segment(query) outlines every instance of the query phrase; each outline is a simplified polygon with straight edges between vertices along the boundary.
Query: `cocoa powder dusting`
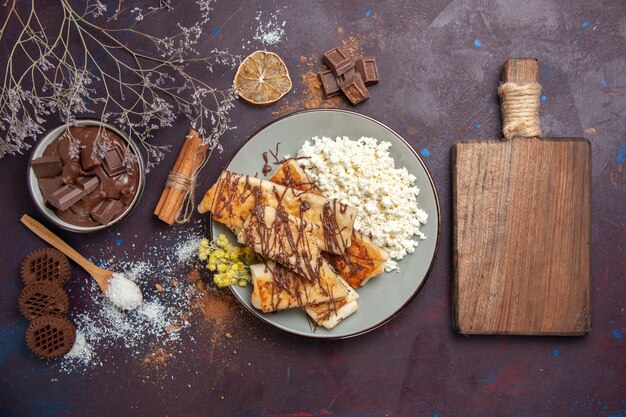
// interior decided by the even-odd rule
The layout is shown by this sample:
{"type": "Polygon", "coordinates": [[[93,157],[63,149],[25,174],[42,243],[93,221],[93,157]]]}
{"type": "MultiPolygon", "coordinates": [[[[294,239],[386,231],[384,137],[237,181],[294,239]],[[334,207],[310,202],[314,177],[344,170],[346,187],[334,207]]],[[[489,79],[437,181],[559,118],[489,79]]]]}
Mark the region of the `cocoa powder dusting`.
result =
{"type": "Polygon", "coordinates": [[[196,298],[191,302],[195,304],[196,309],[202,314],[202,325],[210,325],[216,328],[211,332],[214,334],[223,331],[228,318],[233,316],[232,306],[229,301],[228,294],[222,291],[216,290],[214,286],[208,286],[202,279],[198,270],[193,270],[185,276],[185,281],[194,285],[198,290],[196,298]]]}
{"type": "MultiPolygon", "coordinates": [[[[287,100],[281,105],[280,109],[271,113],[275,117],[280,117],[294,112],[299,110],[321,108],[334,108],[347,107],[347,100],[341,96],[333,97],[329,99],[324,99],[322,88],[317,73],[310,69],[299,76],[299,90],[301,91],[300,98],[293,100],[287,100]]],[[[321,65],[321,59],[318,60],[321,65]]],[[[320,70],[322,69],[320,64],[320,70]]]]}
{"type": "Polygon", "coordinates": [[[162,347],[159,347],[145,355],[142,359],[142,365],[165,365],[170,359],[175,356],[170,352],[165,351],[162,347]]]}
{"type": "MultiPolygon", "coordinates": [[[[196,289],[194,295],[189,301],[191,315],[184,314],[180,316],[181,320],[187,321],[193,329],[195,339],[201,348],[194,350],[194,356],[202,358],[208,363],[221,362],[220,368],[227,368],[232,365],[232,349],[239,345],[239,341],[231,324],[238,318],[236,302],[230,293],[206,283],[198,270],[194,269],[181,274],[183,278],[178,285],[191,286],[196,289]]],[[[180,367],[189,367],[190,371],[194,369],[194,364],[188,362],[186,355],[177,355],[178,351],[168,346],[160,346],[144,355],[141,360],[143,381],[145,383],[160,381],[169,377],[170,373],[167,369],[173,366],[180,367]]],[[[165,329],[166,332],[175,331],[178,323],[174,323],[165,329]]],[[[216,376],[217,380],[222,377],[216,376]]]]}
{"type": "Polygon", "coordinates": [[[221,299],[212,294],[206,293],[198,300],[199,306],[203,314],[205,320],[213,322],[218,329],[220,332],[224,327],[226,319],[232,314],[231,309],[227,301],[221,299]]]}
{"type": "MultiPolygon", "coordinates": [[[[365,35],[361,34],[356,34],[350,33],[347,37],[342,37],[341,42],[341,48],[346,52],[353,58],[364,56],[364,46],[366,39],[365,35]]],[[[343,31],[339,34],[343,35],[343,31]]]]}
{"type": "Polygon", "coordinates": [[[201,278],[198,270],[194,269],[189,273],[187,274],[185,278],[186,278],[187,282],[194,283],[198,283],[196,282],[201,281],[201,278]]]}

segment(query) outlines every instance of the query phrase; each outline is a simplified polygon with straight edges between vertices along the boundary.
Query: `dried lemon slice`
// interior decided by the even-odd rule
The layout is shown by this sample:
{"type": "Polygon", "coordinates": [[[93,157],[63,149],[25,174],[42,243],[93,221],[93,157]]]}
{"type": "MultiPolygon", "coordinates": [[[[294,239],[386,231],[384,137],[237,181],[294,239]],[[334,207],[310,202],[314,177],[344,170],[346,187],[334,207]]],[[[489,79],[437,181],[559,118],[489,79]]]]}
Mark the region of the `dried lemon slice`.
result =
{"type": "Polygon", "coordinates": [[[275,102],[287,93],[292,88],[292,83],[286,66],[282,60],[277,54],[267,51],[259,50],[246,57],[239,67],[234,79],[234,87],[239,97],[251,103],[259,105],[267,105],[275,102]]]}

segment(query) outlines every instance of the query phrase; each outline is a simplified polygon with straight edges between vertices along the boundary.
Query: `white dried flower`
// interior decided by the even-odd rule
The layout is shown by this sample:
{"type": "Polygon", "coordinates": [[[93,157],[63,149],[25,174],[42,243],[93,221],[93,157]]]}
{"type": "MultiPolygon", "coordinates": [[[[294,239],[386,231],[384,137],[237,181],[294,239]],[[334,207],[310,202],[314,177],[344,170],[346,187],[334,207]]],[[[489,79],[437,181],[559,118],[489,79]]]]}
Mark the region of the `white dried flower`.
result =
{"type": "MultiPolygon", "coordinates": [[[[122,130],[143,143],[148,155],[147,168],[161,161],[168,146],[156,146],[148,143],[158,128],[172,125],[178,114],[184,114],[212,148],[221,149],[219,138],[233,126],[227,112],[232,108],[236,97],[232,89],[219,90],[190,74],[191,68],[201,66],[212,72],[215,65],[236,66],[242,58],[229,52],[214,49],[206,56],[200,55],[196,49],[206,31],[204,27],[213,8],[214,0],[199,0],[195,3],[198,9],[198,22],[172,25],[177,33],[165,37],[148,34],[139,27],[154,13],[170,12],[174,9],[171,0],[160,0],[158,5],[145,8],[135,7],[131,9],[135,22],[131,27],[111,30],[88,20],[104,17],[106,22],[117,20],[124,0],[119,0],[113,14],[107,17],[107,5],[100,0],[87,0],[81,13],[68,2],[60,2],[62,20],[55,28],[60,35],[54,39],[41,25],[39,18],[25,19],[23,14],[38,15],[40,6],[35,2],[31,10],[13,0],[8,12],[6,29],[0,33],[0,42],[9,30],[18,34],[8,50],[23,51],[19,59],[27,58],[32,64],[25,67],[10,67],[0,93],[0,156],[22,152],[42,133],[46,116],[55,115],[69,125],[78,118],[91,114],[105,122],[113,122],[122,130]],[[79,48],[70,50],[63,36],[70,28],[79,40],[79,48]],[[141,53],[136,52],[124,37],[129,34],[142,41],[141,53]]],[[[94,148],[94,153],[101,154],[111,145],[103,135],[94,148]]],[[[71,150],[76,156],[81,149],[77,141],[71,150]]],[[[11,62],[15,57],[13,51],[4,61],[11,62]]]]}

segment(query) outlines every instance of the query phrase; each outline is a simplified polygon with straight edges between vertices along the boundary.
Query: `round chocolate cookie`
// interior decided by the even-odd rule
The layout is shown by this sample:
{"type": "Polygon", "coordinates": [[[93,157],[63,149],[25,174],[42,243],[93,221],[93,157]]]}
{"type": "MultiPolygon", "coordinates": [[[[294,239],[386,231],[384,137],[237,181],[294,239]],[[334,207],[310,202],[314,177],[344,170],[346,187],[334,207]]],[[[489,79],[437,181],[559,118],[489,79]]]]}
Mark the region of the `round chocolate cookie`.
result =
{"type": "Polygon", "coordinates": [[[26,342],[30,350],[36,355],[42,358],[50,359],[57,358],[66,354],[72,349],[76,338],[76,332],[74,326],[65,318],[53,316],[42,316],[32,321],[27,330],[26,335],[26,342]]]}
{"type": "Polygon", "coordinates": [[[46,315],[61,316],[65,316],[69,310],[68,297],[64,290],[54,283],[46,282],[34,282],[24,288],[20,295],[19,302],[19,309],[23,316],[29,320],[32,320],[38,317],[46,315]]]}
{"type": "Polygon", "coordinates": [[[41,248],[33,251],[27,255],[22,264],[21,273],[25,286],[35,282],[49,282],[61,286],[65,285],[69,277],[70,271],[70,265],[65,255],[53,248],[41,248]]]}

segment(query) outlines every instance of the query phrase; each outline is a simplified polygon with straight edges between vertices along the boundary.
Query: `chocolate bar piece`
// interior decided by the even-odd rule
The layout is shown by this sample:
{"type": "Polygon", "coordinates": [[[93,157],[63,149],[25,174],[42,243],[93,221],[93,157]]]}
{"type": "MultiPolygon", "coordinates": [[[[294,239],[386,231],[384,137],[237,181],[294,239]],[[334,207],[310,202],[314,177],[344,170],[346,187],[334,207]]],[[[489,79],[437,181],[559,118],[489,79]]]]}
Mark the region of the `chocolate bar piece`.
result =
{"type": "Polygon", "coordinates": [[[325,98],[330,98],[338,95],[342,92],[335,76],[332,70],[326,70],[321,72],[317,74],[319,79],[321,83],[325,98]]]}
{"type": "Polygon", "coordinates": [[[78,177],[75,181],[75,187],[83,191],[87,194],[93,191],[99,184],[99,178],[95,176],[91,177],[78,177]]]}
{"type": "Polygon", "coordinates": [[[106,152],[102,161],[103,166],[108,175],[112,177],[121,174],[126,171],[126,167],[124,163],[124,157],[122,151],[117,147],[112,147],[106,152]]]}
{"type": "Polygon", "coordinates": [[[377,69],[376,59],[373,57],[365,57],[357,60],[355,64],[356,70],[361,76],[366,86],[378,83],[379,79],[378,68],[377,69]]]}
{"type": "Polygon", "coordinates": [[[94,154],[94,147],[95,143],[92,142],[81,148],[80,153],[80,160],[81,166],[83,170],[90,170],[100,165],[101,163],[100,159],[94,154]]]}
{"type": "Polygon", "coordinates": [[[31,161],[30,165],[34,172],[36,177],[39,178],[53,177],[61,174],[63,167],[62,161],[61,157],[57,155],[51,156],[42,156],[31,161]]]}
{"type": "Polygon", "coordinates": [[[85,195],[84,191],[71,185],[66,185],[52,193],[48,199],[48,203],[57,208],[63,211],[67,210],[71,206],[77,202],[85,195]]]}
{"type": "Polygon", "coordinates": [[[355,67],[351,67],[342,74],[337,77],[337,81],[339,85],[340,85],[351,79],[356,74],[356,70],[355,67]]]}
{"type": "Polygon", "coordinates": [[[333,73],[337,76],[342,74],[349,69],[354,66],[354,61],[342,50],[338,48],[334,48],[324,54],[323,61],[333,73]]]}
{"type": "Polygon", "coordinates": [[[76,179],[75,184],[66,185],[52,193],[48,199],[47,202],[54,207],[63,211],[65,211],[84,197],[96,189],[99,184],[99,180],[98,177],[80,177],[76,179]]]}
{"type": "Polygon", "coordinates": [[[369,98],[369,94],[360,74],[357,71],[354,76],[345,82],[340,85],[341,89],[353,105],[355,105],[369,98]]]}
{"type": "Polygon", "coordinates": [[[90,212],[91,218],[95,221],[103,225],[109,224],[122,210],[124,206],[124,204],[118,200],[109,199],[101,202],[90,212]]]}

